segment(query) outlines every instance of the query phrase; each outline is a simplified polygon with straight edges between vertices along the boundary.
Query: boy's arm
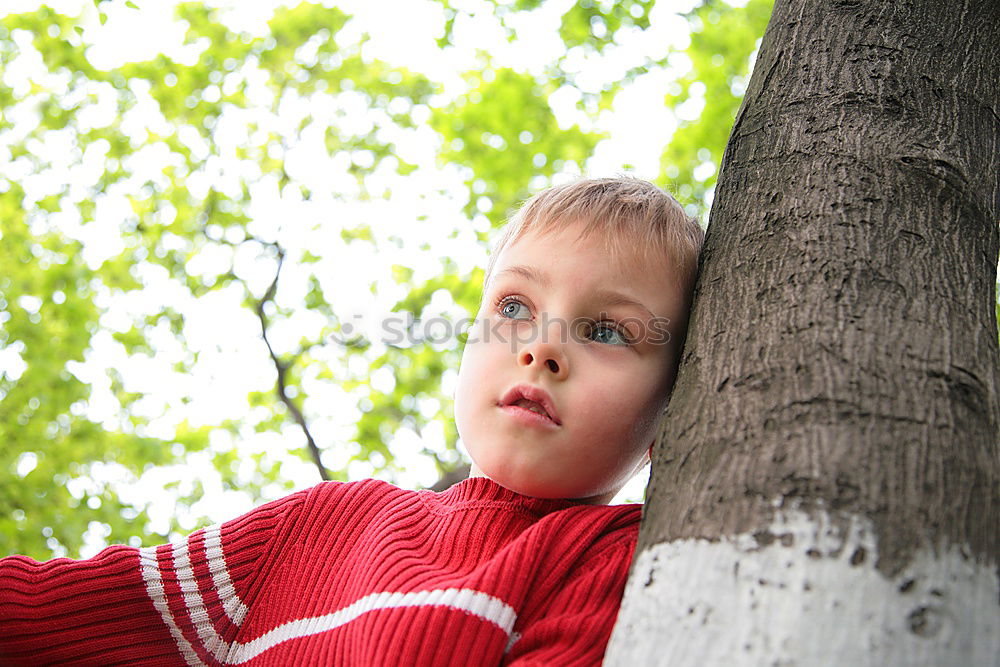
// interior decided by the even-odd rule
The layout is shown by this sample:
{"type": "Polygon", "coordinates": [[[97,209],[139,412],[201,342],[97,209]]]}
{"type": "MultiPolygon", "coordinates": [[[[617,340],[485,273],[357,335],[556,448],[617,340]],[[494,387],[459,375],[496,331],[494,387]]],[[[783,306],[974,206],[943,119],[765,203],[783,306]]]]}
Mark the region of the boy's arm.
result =
{"type": "Polygon", "coordinates": [[[246,613],[245,599],[253,594],[257,571],[279,526],[301,502],[302,494],[295,494],[256,509],[232,521],[197,531],[181,542],[143,549],[112,545],[88,560],[56,559],[41,563],[20,555],[0,559],[0,665],[78,664],[107,665],[121,664],[172,665],[215,663],[214,649],[233,639],[246,613]]]}
{"type": "Polygon", "coordinates": [[[568,578],[563,586],[535,613],[519,622],[521,635],[515,632],[502,665],[514,667],[545,666],[585,666],[600,665],[616,619],[623,594],[635,544],[634,540],[623,540],[568,578]]]}

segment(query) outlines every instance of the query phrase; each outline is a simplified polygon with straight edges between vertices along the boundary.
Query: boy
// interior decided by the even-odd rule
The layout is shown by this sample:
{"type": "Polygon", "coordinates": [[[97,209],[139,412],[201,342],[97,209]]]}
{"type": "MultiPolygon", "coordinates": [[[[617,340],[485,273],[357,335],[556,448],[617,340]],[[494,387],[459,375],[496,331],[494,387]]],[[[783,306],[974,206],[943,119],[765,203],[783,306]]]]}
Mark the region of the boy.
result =
{"type": "Polygon", "coordinates": [[[456,425],[473,462],[472,476],[441,493],[406,491],[380,481],[328,482],[265,505],[237,519],[196,532],[179,544],[139,549],[115,545],[86,561],[58,559],[41,564],[17,555],[0,561],[0,664],[292,665],[599,665],[618,610],[637,535],[641,505],[605,506],[626,481],[648,461],[657,421],[672,387],[703,233],[674,200],[647,182],[623,178],[584,181],[547,190],[528,201],[507,226],[488,265],[481,308],[464,352],[456,395],[456,425]]]}

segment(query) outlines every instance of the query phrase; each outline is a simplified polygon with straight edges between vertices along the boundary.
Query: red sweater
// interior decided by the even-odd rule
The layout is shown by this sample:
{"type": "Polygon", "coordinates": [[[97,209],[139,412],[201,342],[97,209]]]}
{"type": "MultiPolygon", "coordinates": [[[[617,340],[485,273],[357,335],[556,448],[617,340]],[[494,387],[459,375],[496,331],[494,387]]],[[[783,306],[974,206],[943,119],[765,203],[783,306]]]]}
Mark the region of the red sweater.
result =
{"type": "Polygon", "coordinates": [[[89,560],[56,559],[42,564],[20,555],[0,560],[0,664],[151,665],[599,665],[616,618],[638,532],[641,505],[598,506],[521,496],[484,477],[467,479],[442,493],[403,490],[376,479],[350,483],[327,482],[265,505],[235,520],[194,532],[183,542],[148,548],[111,546],[89,560]]]}

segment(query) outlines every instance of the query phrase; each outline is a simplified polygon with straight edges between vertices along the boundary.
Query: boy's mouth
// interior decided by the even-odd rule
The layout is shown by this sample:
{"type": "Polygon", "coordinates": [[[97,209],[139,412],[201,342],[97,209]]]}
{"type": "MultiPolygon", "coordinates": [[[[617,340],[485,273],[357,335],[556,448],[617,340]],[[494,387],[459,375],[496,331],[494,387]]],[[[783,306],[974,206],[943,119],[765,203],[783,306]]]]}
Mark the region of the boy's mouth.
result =
{"type": "Polygon", "coordinates": [[[499,403],[501,407],[512,406],[525,409],[547,419],[557,425],[561,425],[561,421],[556,413],[551,397],[543,389],[524,384],[513,387],[505,394],[499,403]]]}
{"type": "Polygon", "coordinates": [[[547,417],[550,417],[543,407],[527,399],[521,398],[510,405],[522,407],[547,417]]]}

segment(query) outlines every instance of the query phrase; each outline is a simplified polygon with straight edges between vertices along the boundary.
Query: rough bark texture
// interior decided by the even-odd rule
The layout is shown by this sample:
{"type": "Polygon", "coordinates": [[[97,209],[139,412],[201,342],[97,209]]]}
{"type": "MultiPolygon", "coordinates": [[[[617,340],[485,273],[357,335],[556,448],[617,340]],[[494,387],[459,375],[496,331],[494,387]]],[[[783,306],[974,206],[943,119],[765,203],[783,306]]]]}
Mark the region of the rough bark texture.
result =
{"type": "Polygon", "coordinates": [[[1000,1],[984,0],[778,0],[720,171],[683,363],[654,459],[638,553],[661,542],[756,533],[762,545],[776,538],[766,532],[780,506],[866,517],[874,527],[879,571],[888,577],[902,572],[918,550],[956,548],[980,565],[995,566],[1000,558],[1000,462],[998,442],[1000,370],[994,303],[1000,208],[1000,1]]]}

